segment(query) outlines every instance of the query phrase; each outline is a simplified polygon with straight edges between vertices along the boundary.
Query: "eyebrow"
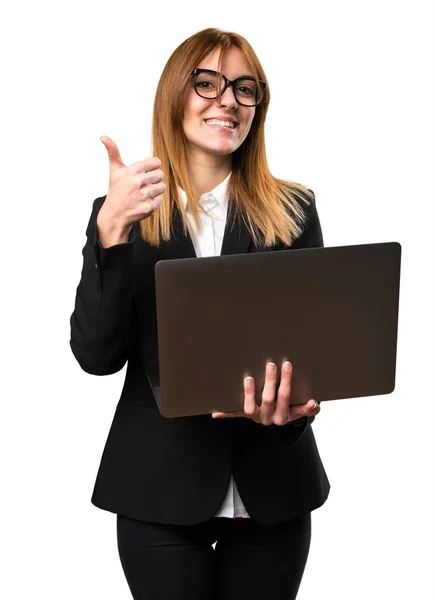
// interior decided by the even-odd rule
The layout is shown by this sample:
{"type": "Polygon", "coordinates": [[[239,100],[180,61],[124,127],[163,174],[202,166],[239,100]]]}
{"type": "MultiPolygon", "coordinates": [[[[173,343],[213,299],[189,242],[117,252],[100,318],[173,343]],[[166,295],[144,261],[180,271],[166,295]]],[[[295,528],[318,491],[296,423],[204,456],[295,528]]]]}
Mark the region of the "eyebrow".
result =
{"type": "MultiPolygon", "coordinates": [[[[255,76],[251,74],[243,74],[233,79],[248,78],[255,78],[255,76]]],[[[202,67],[203,69],[211,71],[218,73],[218,71],[217,70],[204,67],[202,67]]],[[[225,73],[220,73],[223,74],[225,73]]]]}

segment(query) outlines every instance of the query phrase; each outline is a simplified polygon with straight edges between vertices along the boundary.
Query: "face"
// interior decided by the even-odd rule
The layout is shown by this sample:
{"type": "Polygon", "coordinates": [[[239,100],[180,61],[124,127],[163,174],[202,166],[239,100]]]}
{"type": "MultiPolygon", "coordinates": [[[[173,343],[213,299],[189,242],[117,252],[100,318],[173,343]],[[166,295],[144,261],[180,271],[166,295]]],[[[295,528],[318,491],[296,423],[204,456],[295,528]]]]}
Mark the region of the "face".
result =
{"type": "MultiPolygon", "coordinates": [[[[183,125],[184,131],[190,151],[201,154],[227,155],[232,153],[243,143],[249,132],[255,113],[256,107],[248,107],[238,104],[234,94],[232,86],[228,87],[220,98],[212,99],[203,98],[197,94],[193,86],[188,90],[185,106],[183,125]],[[207,124],[208,119],[231,120],[236,120],[235,129],[207,124]]],[[[221,71],[229,80],[233,80],[243,75],[254,75],[249,68],[242,52],[237,48],[231,48],[227,52],[222,64],[221,71]]],[[[221,50],[217,50],[196,66],[217,71],[218,59],[221,50]]]]}

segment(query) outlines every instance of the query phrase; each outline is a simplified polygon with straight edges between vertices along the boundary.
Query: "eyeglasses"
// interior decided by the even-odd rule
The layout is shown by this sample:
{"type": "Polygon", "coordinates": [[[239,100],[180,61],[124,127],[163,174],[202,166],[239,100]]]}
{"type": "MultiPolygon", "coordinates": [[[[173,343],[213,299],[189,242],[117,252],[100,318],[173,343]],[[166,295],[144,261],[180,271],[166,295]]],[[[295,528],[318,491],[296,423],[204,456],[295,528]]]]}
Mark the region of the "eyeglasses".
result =
{"type": "Polygon", "coordinates": [[[226,78],[224,75],[212,70],[195,68],[191,74],[194,78],[194,89],[199,96],[208,99],[215,99],[221,96],[229,86],[232,86],[235,97],[237,101],[240,105],[252,107],[258,105],[261,101],[263,97],[263,92],[267,85],[265,81],[259,80],[260,87],[258,89],[256,81],[253,77],[247,76],[238,78],[232,81],[226,78]]]}

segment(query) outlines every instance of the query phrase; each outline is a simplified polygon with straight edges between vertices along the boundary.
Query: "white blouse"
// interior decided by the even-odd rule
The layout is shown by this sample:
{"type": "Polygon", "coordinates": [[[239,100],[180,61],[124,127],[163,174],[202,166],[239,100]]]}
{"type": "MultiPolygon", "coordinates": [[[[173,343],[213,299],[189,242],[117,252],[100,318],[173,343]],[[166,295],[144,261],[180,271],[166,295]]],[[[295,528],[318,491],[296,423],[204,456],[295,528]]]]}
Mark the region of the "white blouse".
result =
{"type": "MultiPolygon", "coordinates": [[[[194,221],[188,209],[185,191],[180,188],[181,197],[185,207],[186,207],[189,230],[197,257],[215,256],[221,254],[222,245],[227,216],[228,200],[226,193],[228,182],[231,174],[230,172],[226,179],[210,192],[202,195],[199,201],[201,206],[205,212],[200,212],[200,218],[203,228],[202,232],[198,234],[194,221]]],[[[221,507],[214,517],[222,517],[233,518],[238,517],[251,518],[244,506],[236,486],[233,476],[232,474],[226,496],[221,507]]]]}

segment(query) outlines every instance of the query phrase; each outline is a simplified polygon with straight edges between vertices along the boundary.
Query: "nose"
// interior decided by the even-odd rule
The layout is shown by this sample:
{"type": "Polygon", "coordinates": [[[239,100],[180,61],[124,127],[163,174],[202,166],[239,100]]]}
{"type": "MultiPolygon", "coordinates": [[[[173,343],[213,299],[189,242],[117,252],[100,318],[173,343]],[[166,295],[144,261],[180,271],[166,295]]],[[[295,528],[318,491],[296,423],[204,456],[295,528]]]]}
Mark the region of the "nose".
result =
{"type": "Polygon", "coordinates": [[[217,98],[217,102],[219,106],[225,106],[229,108],[236,108],[239,106],[238,105],[233,89],[231,85],[229,85],[225,91],[220,97],[221,98],[217,98]]]}

